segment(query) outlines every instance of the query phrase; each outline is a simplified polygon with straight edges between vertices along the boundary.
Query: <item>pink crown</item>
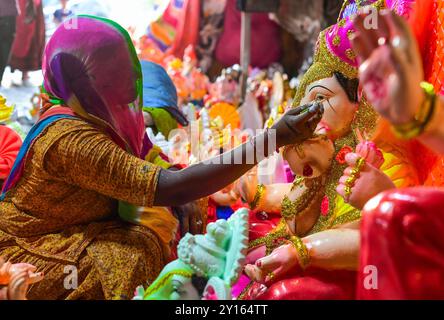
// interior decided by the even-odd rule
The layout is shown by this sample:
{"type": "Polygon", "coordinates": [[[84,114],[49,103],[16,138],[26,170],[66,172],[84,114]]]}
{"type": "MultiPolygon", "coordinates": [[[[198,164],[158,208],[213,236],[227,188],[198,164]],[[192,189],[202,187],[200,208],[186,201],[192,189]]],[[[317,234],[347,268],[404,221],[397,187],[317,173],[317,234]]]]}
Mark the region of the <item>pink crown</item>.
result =
{"type": "Polygon", "coordinates": [[[330,51],[340,59],[353,67],[357,67],[357,63],[354,52],[351,47],[350,39],[355,31],[352,19],[356,14],[367,6],[371,6],[378,10],[385,8],[393,11],[399,15],[408,16],[412,9],[415,0],[346,0],[344,3],[339,16],[337,24],[330,27],[325,34],[327,46],[330,51]]]}
{"type": "Polygon", "coordinates": [[[326,42],[328,50],[337,57],[348,64],[353,67],[357,67],[357,63],[354,51],[352,50],[350,40],[351,37],[355,31],[352,20],[348,17],[339,21],[339,22],[328,29],[325,34],[326,42]]]}

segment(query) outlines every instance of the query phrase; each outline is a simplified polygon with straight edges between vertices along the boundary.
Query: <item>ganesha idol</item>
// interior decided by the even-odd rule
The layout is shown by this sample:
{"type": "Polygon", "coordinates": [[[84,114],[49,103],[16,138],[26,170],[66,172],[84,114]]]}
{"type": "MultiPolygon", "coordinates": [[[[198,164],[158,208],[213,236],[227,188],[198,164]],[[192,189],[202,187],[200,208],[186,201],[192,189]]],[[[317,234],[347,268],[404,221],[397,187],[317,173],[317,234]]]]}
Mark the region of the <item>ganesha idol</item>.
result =
{"type": "Polygon", "coordinates": [[[173,261],[166,265],[156,280],[145,290],[141,287],[137,288],[134,300],[232,300],[231,292],[233,284],[237,281],[244,266],[246,253],[248,246],[248,210],[244,208],[236,211],[228,220],[223,219],[207,224],[206,235],[196,235],[186,234],[178,244],[178,259],[173,261]]]}
{"type": "Polygon", "coordinates": [[[336,24],[326,29],[319,35],[313,64],[301,80],[294,102],[295,106],[321,102],[324,107],[324,114],[314,133],[313,137],[298,145],[286,147],[282,153],[296,177],[293,183],[286,183],[265,185],[257,183],[257,177],[253,171],[241,178],[238,187],[243,198],[250,203],[250,241],[243,281],[248,274],[250,281],[243,289],[239,299],[353,299],[355,295],[359,252],[361,210],[366,202],[380,192],[398,187],[414,186],[418,180],[407,150],[387,140],[377,127],[378,117],[361,92],[358,80],[357,62],[349,40],[355,30],[351,17],[366,4],[379,9],[386,7],[386,2],[380,1],[346,1],[336,24]]]}

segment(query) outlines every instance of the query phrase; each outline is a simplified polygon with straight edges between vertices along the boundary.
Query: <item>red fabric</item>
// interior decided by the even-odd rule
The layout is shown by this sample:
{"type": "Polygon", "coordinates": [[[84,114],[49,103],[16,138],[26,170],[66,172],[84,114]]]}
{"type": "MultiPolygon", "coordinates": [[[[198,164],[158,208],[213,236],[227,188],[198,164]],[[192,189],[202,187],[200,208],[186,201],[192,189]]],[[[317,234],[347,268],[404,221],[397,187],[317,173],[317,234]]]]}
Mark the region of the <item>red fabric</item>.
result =
{"type": "Polygon", "coordinates": [[[265,236],[271,232],[275,228],[276,228],[280,221],[281,217],[280,213],[267,213],[260,211],[251,211],[250,209],[249,216],[249,242],[265,236]]]}
{"type": "Polygon", "coordinates": [[[9,128],[3,125],[0,125],[0,180],[5,180],[9,174],[13,166],[15,160],[22,144],[21,138],[16,132],[9,128]]]}
{"type": "Polygon", "coordinates": [[[444,189],[437,189],[418,187],[386,192],[371,200],[363,212],[361,227],[361,252],[357,286],[357,299],[444,299],[444,189]],[[366,266],[374,266],[376,283],[375,288],[365,286],[366,280],[370,276],[370,272],[365,270],[366,266]]]}
{"type": "Polygon", "coordinates": [[[18,0],[19,7],[21,12],[16,21],[16,34],[11,53],[10,65],[13,70],[16,69],[23,71],[29,71],[40,70],[42,65],[42,60],[45,43],[45,26],[42,3],[41,0],[18,0]],[[31,22],[27,23],[26,10],[26,4],[30,1],[32,2],[35,8],[35,15],[31,22]]]}
{"type": "MultiPolygon", "coordinates": [[[[410,25],[417,40],[423,63],[425,79],[434,85],[436,92],[443,93],[444,87],[444,0],[422,0],[416,2],[408,19],[410,25]]],[[[417,141],[412,141],[411,146],[415,156],[411,159],[416,165],[422,184],[432,186],[444,186],[444,157],[437,157],[434,153],[417,141]]]]}
{"type": "Polygon", "coordinates": [[[209,198],[208,206],[207,219],[207,223],[211,223],[216,221],[217,219],[217,204],[213,199],[209,198]]]}
{"type": "MultiPolygon", "coordinates": [[[[259,295],[254,298],[257,300],[349,300],[354,299],[355,295],[356,277],[356,272],[346,271],[328,271],[316,268],[309,268],[301,275],[287,276],[287,279],[275,282],[259,295]]],[[[262,285],[255,283],[247,292],[243,299],[248,300],[253,300],[251,294],[262,285]]]]}
{"type": "Polygon", "coordinates": [[[181,15],[178,22],[177,28],[177,32],[172,45],[167,51],[167,53],[178,57],[182,57],[186,48],[191,44],[194,48],[197,44],[199,35],[200,11],[200,0],[184,0],[184,5],[181,11],[181,15]]]}
{"type": "MultiPolygon", "coordinates": [[[[264,13],[253,13],[251,17],[251,66],[262,68],[268,67],[271,63],[279,61],[281,56],[281,52],[280,29],[278,25],[269,19],[268,14],[264,13]]],[[[216,59],[226,67],[233,65],[240,62],[241,19],[241,15],[236,6],[236,0],[228,0],[226,5],[224,26],[224,30],[216,47],[215,53],[216,59]]]]}

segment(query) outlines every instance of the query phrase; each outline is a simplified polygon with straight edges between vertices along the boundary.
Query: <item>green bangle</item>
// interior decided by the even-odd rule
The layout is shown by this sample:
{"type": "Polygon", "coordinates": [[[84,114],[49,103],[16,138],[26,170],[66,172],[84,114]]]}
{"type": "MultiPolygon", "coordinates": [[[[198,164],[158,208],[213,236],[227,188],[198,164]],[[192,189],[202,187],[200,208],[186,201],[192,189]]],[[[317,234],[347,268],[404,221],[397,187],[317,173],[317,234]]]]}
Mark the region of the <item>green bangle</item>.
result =
{"type": "Polygon", "coordinates": [[[421,82],[421,88],[423,89],[425,96],[424,100],[421,105],[420,109],[418,113],[413,120],[408,123],[401,125],[394,126],[392,127],[395,134],[398,138],[405,139],[412,139],[417,137],[424,132],[427,126],[430,122],[432,118],[436,105],[436,96],[433,85],[429,83],[425,82],[421,82]]]}

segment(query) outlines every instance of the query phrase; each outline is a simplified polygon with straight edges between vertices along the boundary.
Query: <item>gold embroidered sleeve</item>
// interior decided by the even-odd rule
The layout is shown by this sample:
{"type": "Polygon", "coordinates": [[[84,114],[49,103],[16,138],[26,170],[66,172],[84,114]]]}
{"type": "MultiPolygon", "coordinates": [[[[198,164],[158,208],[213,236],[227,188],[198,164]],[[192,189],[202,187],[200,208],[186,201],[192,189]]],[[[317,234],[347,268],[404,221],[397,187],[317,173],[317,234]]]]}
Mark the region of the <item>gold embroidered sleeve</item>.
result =
{"type": "Polygon", "coordinates": [[[120,148],[107,136],[93,127],[86,125],[79,127],[74,131],[61,135],[48,149],[43,160],[43,165],[48,173],[52,175],[55,179],[59,179],[82,188],[94,191],[113,198],[141,206],[152,206],[156,189],[160,167],[131,155],[120,148]]]}

